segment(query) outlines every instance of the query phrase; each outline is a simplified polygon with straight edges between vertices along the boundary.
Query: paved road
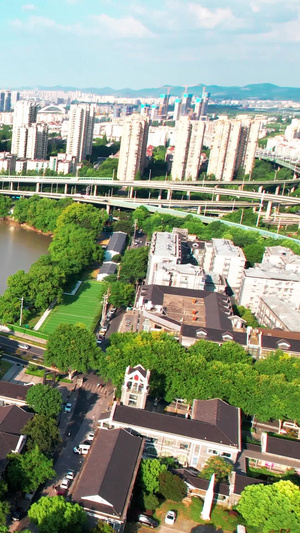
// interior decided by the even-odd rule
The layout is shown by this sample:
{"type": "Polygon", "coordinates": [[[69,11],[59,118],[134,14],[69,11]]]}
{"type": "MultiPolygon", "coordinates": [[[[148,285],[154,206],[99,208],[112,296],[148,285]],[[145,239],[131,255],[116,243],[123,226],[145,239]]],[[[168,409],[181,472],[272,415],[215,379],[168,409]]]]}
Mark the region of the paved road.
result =
{"type": "Polygon", "coordinates": [[[0,336],[0,350],[3,350],[5,354],[14,355],[12,354],[24,355],[29,354],[33,359],[38,358],[36,359],[42,358],[44,353],[45,349],[32,345],[26,340],[24,342],[22,339],[18,340],[8,338],[4,336],[0,336]],[[29,350],[24,350],[18,347],[21,344],[26,344],[29,346],[29,350]]]}

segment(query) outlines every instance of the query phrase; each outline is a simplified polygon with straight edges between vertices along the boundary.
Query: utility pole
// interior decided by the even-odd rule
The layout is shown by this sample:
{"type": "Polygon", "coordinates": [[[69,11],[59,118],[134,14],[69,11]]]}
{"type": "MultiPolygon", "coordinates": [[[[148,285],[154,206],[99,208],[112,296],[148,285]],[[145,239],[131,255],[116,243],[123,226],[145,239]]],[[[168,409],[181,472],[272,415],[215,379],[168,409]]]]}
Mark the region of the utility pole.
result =
{"type": "Polygon", "coordinates": [[[23,296],[21,299],[20,317],[19,325],[21,326],[22,324],[23,307],[24,298],[23,296]]]}

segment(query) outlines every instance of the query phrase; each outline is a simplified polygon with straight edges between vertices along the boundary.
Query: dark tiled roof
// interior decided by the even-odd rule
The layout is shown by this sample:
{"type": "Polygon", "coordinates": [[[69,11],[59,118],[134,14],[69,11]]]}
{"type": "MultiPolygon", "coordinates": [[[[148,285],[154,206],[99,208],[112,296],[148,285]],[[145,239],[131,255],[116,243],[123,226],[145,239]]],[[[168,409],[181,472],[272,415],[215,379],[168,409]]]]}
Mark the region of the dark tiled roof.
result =
{"type": "Polygon", "coordinates": [[[20,435],[23,428],[28,421],[33,417],[33,413],[26,412],[21,408],[12,404],[11,406],[4,406],[0,407],[0,432],[10,433],[11,434],[20,435]]]}
{"type": "MultiPolygon", "coordinates": [[[[175,474],[178,473],[182,479],[188,483],[191,487],[205,491],[207,490],[209,485],[210,481],[196,476],[197,475],[192,475],[189,471],[183,468],[184,469],[179,469],[174,471],[175,474]]],[[[214,493],[226,496],[230,495],[229,494],[229,485],[225,483],[215,483],[214,489],[214,493]]]]}
{"type": "Polygon", "coordinates": [[[138,365],[134,367],[129,367],[129,374],[134,373],[132,372],[138,371],[145,379],[147,375],[147,372],[142,365],[138,365]]]}
{"type": "Polygon", "coordinates": [[[187,337],[197,339],[203,338],[210,341],[220,343],[224,342],[222,335],[228,333],[233,337],[233,341],[245,346],[247,345],[247,334],[243,332],[237,332],[227,328],[227,330],[218,329],[206,327],[197,326],[193,325],[189,325],[182,323],[181,334],[183,337],[187,337]],[[202,337],[197,335],[197,330],[205,331],[208,335],[202,337]]]}
{"type": "Polygon", "coordinates": [[[290,440],[282,438],[268,436],[267,441],[267,446],[266,453],[277,455],[281,456],[295,459],[300,460],[300,442],[295,440],[290,440]]]}
{"type": "Polygon", "coordinates": [[[107,248],[108,251],[114,251],[121,254],[125,247],[126,242],[127,234],[123,232],[114,232],[111,237],[107,248]]]}
{"type": "Polygon", "coordinates": [[[233,408],[232,416],[231,420],[227,420],[227,426],[223,428],[216,426],[212,421],[211,423],[188,419],[180,417],[157,413],[121,405],[116,405],[113,417],[113,421],[124,424],[129,427],[136,427],[141,428],[141,434],[144,429],[148,428],[153,430],[199,440],[206,440],[209,442],[220,443],[231,446],[239,447],[239,427],[238,429],[239,411],[237,408],[233,408]]]}
{"type": "Polygon", "coordinates": [[[265,484],[264,481],[254,478],[244,475],[236,474],[235,484],[234,491],[235,494],[241,494],[242,492],[247,486],[255,484],[265,484]]]}
{"type": "Polygon", "coordinates": [[[144,285],[141,290],[141,296],[155,305],[163,305],[164,301],[164,295],[170,295],[204,300],[205,309],[206,325],[209,328],[221,329],[232,331],[232,325],[226,313],[226,305],[228,301],[227,296],[219,293],[209,291],[188,289],[170,286],[154,285],[144,285]]]}
{"type": "Polygon", "coordinates": [[[239,434],[239,409],[219,399],[213,399],[211,400],[195,400],[193,406],[192,419],[213,424],[224,434],[228,435],[233,442],[239,434]]]}
{"type": "Polygon", "coordinates": [[[3,397],[7,397],[5,398],[20,400],[25,401],[26,396],[28,389],[28,387],[23,385],[15,384],[8,382],[4,381],[0,381],[0,396],[3,397]]]}
{"type": "Polygon", "coordinates": [[[126,511],[128,497],[138,466],[139,459],[143,446],[143,440],[139,437],[134,436],[122,429],[114,430],[100,430],[93,441],[92,446],[73,494],[73,499],[78,502],[81,502],[85,507],[98,510],[100,512],[117,516],[122,517],[126,511]],[[104,503],[94,502],[89,499],[94,496],[98,496],[104,500],[104,503]],[[107,505],[105,502],[113,506],[107,505]]]}
{"type": "Polygon", "coordinates": [[[108,261],[103,263],[99,271],[99,274],[106,274],[110,275],[114,274],[117,270],[117,264],[113,262],[108,261]]]}

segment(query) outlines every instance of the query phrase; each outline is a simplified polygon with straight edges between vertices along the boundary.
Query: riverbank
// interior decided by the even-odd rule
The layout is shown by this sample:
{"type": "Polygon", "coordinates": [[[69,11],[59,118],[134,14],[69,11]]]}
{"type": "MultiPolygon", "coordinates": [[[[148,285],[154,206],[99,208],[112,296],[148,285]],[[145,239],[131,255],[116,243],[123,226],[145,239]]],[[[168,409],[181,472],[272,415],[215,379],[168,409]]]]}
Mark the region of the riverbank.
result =
{"type": "Polygon", "coordinates": [[[20,227],[24,229],[29,230],[36,233],[49,237],[53,238],[54,234],[51,232],[45,232],[34,227],[26,223],[20,223],[15,220],[11,217],[4,217],[0,220],[6,221],[15,226],[20,227]]]}

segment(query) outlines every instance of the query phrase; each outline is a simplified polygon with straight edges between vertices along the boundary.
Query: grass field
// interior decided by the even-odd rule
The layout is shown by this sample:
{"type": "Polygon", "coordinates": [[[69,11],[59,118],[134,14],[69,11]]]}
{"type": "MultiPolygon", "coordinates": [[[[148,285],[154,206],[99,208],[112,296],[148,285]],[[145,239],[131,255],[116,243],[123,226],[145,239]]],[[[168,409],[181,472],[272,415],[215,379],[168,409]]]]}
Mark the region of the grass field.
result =
{"type": "Polygon", "coordinates": [[[69,323],[74,324],[79,322],[85,324],[87,328],[93,331],[96,325],[102,309],[102,304],[101,300],[104,292],[105,292],[105,285],[93,280],[89,280],[83,282],[75,296],[64,295],[63,303],[59,305],[55,306],[39,330],[41,332],[47,334],[51,334],[60,323],[69,323]]]}

